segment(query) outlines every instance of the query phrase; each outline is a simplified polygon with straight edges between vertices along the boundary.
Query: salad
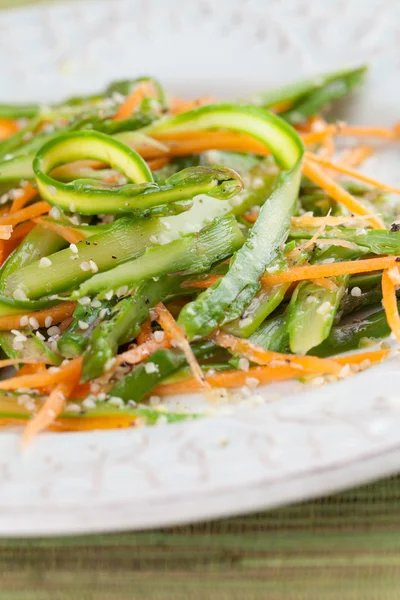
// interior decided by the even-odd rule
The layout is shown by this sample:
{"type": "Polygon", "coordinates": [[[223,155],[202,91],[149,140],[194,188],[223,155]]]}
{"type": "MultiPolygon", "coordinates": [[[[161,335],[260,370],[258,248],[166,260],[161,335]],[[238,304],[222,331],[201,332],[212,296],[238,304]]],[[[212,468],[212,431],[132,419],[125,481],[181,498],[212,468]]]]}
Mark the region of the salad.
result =
{"type": "Polygon", "coordinates": [[[212,404],[229,388],[253,390],[260,384],[291,379],[316,385],[347,377],[390,357],[390,346],[381,340],[391,334],[400,342],[400,320],[396,293],[400,282],[400,227],[395,197],[399,190],[357,170],[376,150],[374,139],[392,144],[400,135],[399,127],[367,127],[326,120],[328,106],[364,80],[365,67],[337,72],[223,104],[208,96],[186,101],[168,94],[157,80],[148,77],[116,82],[99,95],[72,98],[55,105],[0,105],[0,344],[4,357],[0,362],[5,375],[0,382],[0,424],[25,423],[24,443],[44,429],[67,430],[125,427],[183,420],[200,416],[188,409],[170,413],[160,401],[165,396],[201,391],[212,404]]]}

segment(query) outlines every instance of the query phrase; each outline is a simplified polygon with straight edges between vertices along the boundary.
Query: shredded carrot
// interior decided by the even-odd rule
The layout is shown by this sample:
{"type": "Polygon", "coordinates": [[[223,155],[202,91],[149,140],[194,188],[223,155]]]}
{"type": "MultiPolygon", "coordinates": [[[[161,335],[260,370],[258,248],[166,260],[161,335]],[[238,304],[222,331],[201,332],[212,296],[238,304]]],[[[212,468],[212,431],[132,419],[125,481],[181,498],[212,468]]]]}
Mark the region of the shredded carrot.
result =
{"type": "Polygon", "coordinates": [[[195,357],[188,341],[181,328],[177,324],[175,320],[169,311],[162,303],[158,303],[154,309],[157,316],[157,319],[169,339],[175,341],[176,343],[182,350],[190,367],[194,377],[206,392],[212,395],[212,390],[205,378],[202,370],[195,357]]]}
{"type": "Polygon", "coordinates": [[[367,159],[374,154],[374,147],[367,145],[361,145],[352,149],[345,153],[341,159],[341,163],[348,166],[355,167],[360,165],[367,159]]]}
{"type": "Polygon", "coordinates": [[[222,278],[222,275],[218,275],[210,274],[206,278],[197,280],[190,280],[184,281],[181,285],[182,288],[186,288],[203,289],[211,287],[211,286],[222,278]]]}
{"type": "Polygon", "coordinates": [[[44,201],[40,201],[35,203],[12,214],[10,214],[0,217],[0,225],[17,225],[17,224],[34,218],[46,213],[50,210],[50,205],[44,201]]]}
{"type": "Polygon", "coordinates": [[[128,95],[125,101],[119,108],[112,119],[115,121],[121,120],[129,118],[132,114],[139,106],[143,100],[147,97],[154,97],[156,94],[153,84],[151,82],[143,81],[138,84],[135,88],[130,95],[128,95]]]}
{"type": "MultiPolygon", "coordinates": [[[[228,131],[211,131],[205,132],[184,131],[173,133],[173,140],[170,132],[158,132],[151,135],[155,140],[162,140],[165,145],[168,149],[169,156],[183,156],[208,150],[228,150],[242,152],[249,152],[264,156],[271,154],[268,148],[262,143],[245,134],[228,131]]],[[[140,147],[136,150],[145,158],[153,158],[165,154],[160,149],[154,148],[141,150],[140,147]]]]}
{"type": "Polygon", "coordinates": [[[18,125],[16,121],[12,119],[4,118],[0,118],[0,141],[4,140],[10,137],[14,134],[18,132],[18,125]]]}
{"type": "Polygon", "coordinates": [[[30,183],[27,183],[21,190],[21,192],[13,201],[9,211],[11,215],[19,211],[26,206],[27,203],[38,195],[38,191],[36,187],[30,183]]]}
{"type": "Polygon", "coordinates": [[[320,278],[312,280],[312,284],[313,283],[330,291],[337,289],[337,285],[334,282],[334,281],[328,278],[320,278]]]}
{"type": "Polygon", "coordinates": [[[341,371],[338,365],[334,360],[328,359],[320,359],[316,357],[308,356],[301,356],[276,352],[268,351],[246,339],[239,338],[229,334],[220,331],[212,335],[211,338],[217,345],[230,350],[235,353],[239,354],[260,365],[275,366],[290,366],[298,369],[303,372],[314,373],[321,373],[337,375],[341,371]]]}
{"type": "Polygon", "coordinates": [[[397,265],[395,256],[385,256],[354,261],[345,261],[328,264],[316,264],[293,267],[289,270],[274,274],[263,275],[260,280],[264,286],[271,286],[280,283],[316,279],[323,277],[329,277],[347,274],[366,273],[366,272],[379,271],[383,269],[392,267],[397,265]]]}
{"type": "Polygon", "coordinates": [[[356,243],[350,242],[346,240],[340,239],[329,238],[326,238],[322,239],[318,239],[317,243],[320,245],[329,245],[338,246],[350,249],[358,249],[359,247],[356,243]]]}
{"type": "MultiPolygon", "coordinates": [[[[238,388],[246,385],[250,379],[256,379],[262,384],[293,379],[300,376],[301,372],[297,369],[289,366],[280,366],[274,367],[264,366],[250,367],[247,371],[230,370],[212,375],[206,375],[206,380],[212,387],[221,388],[238,388]]],[[[178,382],[166,384],[160,384],[154,388],[153,393],[160,396],[175,395],[201,391],[202,387],[200,383],[194,378],[190,378],[178,382]]]]}
{"type": "Polygon", "coordinates": [[[55,372],[51,372],[47,371],[43,373],[21,376],[17,376],[1,381],[0,382],[0,389],[7,390],[17,390],[21,388],[41,388],[54,385],[62,380],[62,374],[60,375],[61,371],[55,372]]]}
{"type": "Polygon", "coordinates": [[[152,339],[152,332],[151,321],[152,320],[148,319],[142,324],[140,332],[137,338],[137,342],[139,346],[140,345],[152,339]]]}
{"type": "Polygon", "coordinates": [[[388,357],[390,353],[390,349],[381,349],[377,350],[369,351],[342,356],[334,356],[334,361],[342,365],[350,364],[348,365],[361,365],[365,361],[369,361],[372,363],[380,362],[388,357]]]}
{"type": "Polygon", "coordinates": [[[132,365],[138,364],[148,358],[152,354],[156,351],[163,348],[171,348],[171,342],[166,335],[162,341],[158,341],[151,339],[147,340],[137,347],[127,351],[117,356],[117,360],[116,364],[126,363],[132,365]]]}
{"type": "Polygon", "coordinates": [[[309,152],[307,152],[306,155],[307,159],[320,164],[324,166],[350,176],[361,181],[379,189],[397,194],[400,194],[400,189],[386,184],[368,176],[363,174],[358,171],[340,163],[333,162],[309,152]]]}
{"type": "Polygon", "coordinates": [[[400,344],[400,318],[397,304],[396,287],[400,282],[400,274],[397,267],[393,267],[383,271],[382,282],[382,304],[384,308],[388,325],[396,337],[398,343],[400,344]]]}
{"type": "Polygon", "coordinates": [[[172,115],[178,114],[192,110],[200,106],[216,102],[216,98],[212,96],[203,96],[192,100],[186,101],[176,97],[172,98],[170,111],[172,115]]]}
{"type": "Polygon", "coordinates": [[[33,219],[33,221],[43,227],[53,231],[58,234],[65,239],[68,243],[72,244],[76,244],[85,239],[85,236],[79,231],[68,227],[59,223],[39,218],[33,219]]]}
{"type": "Polygon", "coordinates": [[[45,326],[45,321],[47,317],[52,317],[52,325],[60,322],[71,315],[75,309],[76,303],[74,302],[64,302],[53,307],[35,312],[0,316],[0,330],[6,330],[19,329],[21,326],[20,322],[22,317],[34,318],[41,327],[45,326]]]}
{"type": "MultiPolygon", "coordinates": [[[[33,437],[48,427],[63,410],[67,399],[71,394],[78,382],[81,374],[82,359],[81,357],[71,361],[66,365],[60,369],[58,381],[39,411],[28,423],[24,431],[22,438],[22,445],[25,445],[31,441],[33,437]]],[[[39,374],[39,376],[45,377],[45,374],[39,374]]],[[[25,377],[35,377],[35,375],[25,377]]]]}
{"type": "Polygon", "coordinates": [[[149,159],[148,164],[149,168],[153,171],[160,169],[169,163],[169,158],[165,157],[161,157],[159,158],[149,159]]]}
{"type": "Polygon", "coordinates": [[[291,218],[291,225],[295,227],[300,227],[311,228],[318,227],[325,222],[327,226],[338,226],[362,219],[366,219],[367,220],[371,218],[373,219],[376,215],[363,215],[362,217],[346,216],[328,216],[318,217],[306,214],[308,215],[304,215],[291,218]]]}
{"type": "Polygon", "coordinates": [[[325,129],[321,129],[303,134],[302,135],[303,142],[307,145],[321,142],[328,136],[369,137],[374,137],[392,140],[397,139],[398,135],[394,127],[393,129],[382,127],[349,126],[341,123],[337,123],[335,124],[327,125],[325,129]]]}
{"type": "Polygon", "coordinates": [[[18,376],[28,375],[43,372],[46,370],[46,363],[42,363],[30,364],[29,363],[24,365],[18,370],[18,376]]]}
{"type": "Polygon", "coordinates": [[[292,258],[297,255],[301,252],[305,250],[314,246],[320,236],[324,231],[328,223],[330,215],[330,211],[325,217],[322,217],[321,225],[319,226],[317,230],[314,234],[310,239],[306,240],[286,255],[288,259],[292,258]]]}
{"type": "Polygon", "coordinates": [[[335,145],[334,138],[331,136],[327,136],[322,142],[321,146],[320,155],[321,156],[328,159],[332,157],[334,155],[335,149],[335,145]]]}
{"type": "MultiPolygon", "coordinates": [[[[320,167],[312,163],[310,159],[306,158],[303,163],[303,170],[304,174],[336,201],[345,206],[353,213],[359,215],[364,216],[369,214],[368,209],[347,191],[339,185],[328,175],[322,171],[320,167]]],[[[385,226],[380,217],[376,216],[370,219],[371,226],[380,229],[385,229],[385,226]]]]}
{"type": "Polygon", "coordinates": [[[20,364],[35,365],[41,364],[44,365],[45,363],[36,359],[30,358],[6,358],[8,359],[4,359],[0,360],[0,368],[4,368],[6,367],[20,364]]]}
{"type": "MultiPolygon", "coordinates": [[[[385,256],[354,261],[344,261],[327,264],[321,264],[305,265],[289,268],[291,269],[274,274],[263,275],[260,279],[263,286],[267,287],[285,283],[307,280],[313,280],[328,277],[332,277],[340,275],[362,273],[377,271],[392,267],[397,265],[395,256],[385,256]]],[[[210,275],[202,280],[187,280],[181,284],[181,288],[196,288],[203,289],[208,288],[221,279],[222,275],[210,275]]]]}

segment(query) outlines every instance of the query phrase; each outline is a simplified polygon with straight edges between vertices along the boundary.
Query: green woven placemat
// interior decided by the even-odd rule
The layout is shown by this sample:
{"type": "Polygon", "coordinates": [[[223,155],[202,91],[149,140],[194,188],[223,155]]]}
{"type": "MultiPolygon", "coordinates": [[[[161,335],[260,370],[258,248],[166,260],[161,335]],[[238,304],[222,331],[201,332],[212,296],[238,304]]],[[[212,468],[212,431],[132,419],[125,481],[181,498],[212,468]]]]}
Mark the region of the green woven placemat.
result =
{"type": "Polygon", "coordinates": [[[0,540],[0,599],[25,600],[134,600],[138,599],[247,600],[398,600],[400,596],[400,479],[396,477],[327,498],[264,513],[188,526],[147,532],[41,540],[0,540]]]}

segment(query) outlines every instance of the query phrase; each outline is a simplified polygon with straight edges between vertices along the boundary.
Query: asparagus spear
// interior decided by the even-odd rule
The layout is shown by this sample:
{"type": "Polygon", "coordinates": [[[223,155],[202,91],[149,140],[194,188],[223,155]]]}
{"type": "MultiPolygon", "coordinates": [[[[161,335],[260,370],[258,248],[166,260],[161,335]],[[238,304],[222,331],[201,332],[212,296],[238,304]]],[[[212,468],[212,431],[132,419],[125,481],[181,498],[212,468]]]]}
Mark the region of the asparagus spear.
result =
{"type": "Polygon", "coordinates": [[[96,326],[90,337],[89,345],[84,356],[82,375],[82,381],[88,381],[103,374],[106,363],[115,356],[119,346],[135,339],[139,333],[141,324],[147,319],[151,308],[174,292],[178,291],[183,278],[166,276],[157,281],[142,282],[138,287],[133,295],[122,300],[113,308],[109,319],[104,320],[96,326]]]}
{"type": "MultiPolygon", "coordinates": [[[[358,318],[349,323],[341,324],[333,327],[327,339],[320,345],[312,350],[311,354],[322,357],[328,356],[348,351],[355,350],[362,344],[363,339],[381,339],[390,335],[390,328],[387,324],[385,310],[380,310],[370,315],[358,318]]],[[[398,308],[400,308],[400,302],[398,302],[398,308]]]]}
{"type": "Polygon", "coordinates": [[[318,75],[306,80],[298,82],[260,93],[254,94],[244,99],[245,103],[253,104],[267,108],[284,103],[292,105],[279,114],[293,124],[303,121],[307,118],[316,114],[331,102],[344,96],[355,86],[363,81],[367,69],[366,65],[358,68],[338,71],[322,75],[318,75]]]}
{"type": "Polygon", "coordinates": [[[73,288],[90,277],[96,268],[101,272],[109,269],[129,259],[135,258],[144,252],[146,247],[151,244],[150,238],[161,233],[165,229],[158,220],[141,220],[133,221],[127,218],[120,218],[106,230],[76,245],[78,252],[74,253],[70,248],[49,255],[50,264],[42,269],[39,262],[35,262],[18,270],[10,275],[5,282],[5,294],[12,297],[16,290],[22,290],[29,299],[36,299],[51,294],[55,294],[73,288]],[[37,275],[43,273],[42,278],[37,275]]]}
{"type": "MultiPolygon", "coordinates": [[[[154,387],[164,379],[176,372],[187,364],[185,356],[182,351],[175,349],[160,349],[155,352],[145,361],[134,367],[131,372],[113,386],[109,393],[112,396],[121,397],[126,403],[130,400],[137,402],[142,401],[151,391],[154,387]]],[[[213,343],[208,341],[204,341],[192,345],[192,349],[196,358],[211,356],[215,347],[213,343]]]]}
{"type": "Polygon", "coordinates": [[[139,258],[119,266],[107,273],[101,273],[84,282],[71,296],[76,299],[85,295],[91,295],[112,289],[116,289],[126,285],[131,287],[143,280],[184,271],[188,274],[209,270],[212,264],[230,256],[234,252],[243,244],[244,239],[235,219],[231,214],[216,220],[197,234],[189,234],[167,244],[149,249],[139,258]]]}
{"type": "Polygon", "coordinates": [[[84,305],[78,303],[73,314],[73,320],[69,327],[67,328],[58,341],[57,345],[61,354],[67,358],[74,358],[82,354],[85,350],[87,346],[95,328],[101,320],[102,311],[110,310],[111,305],[109,302],[96,300],[92,303],[88,298],[89,303],[84,305]]]}

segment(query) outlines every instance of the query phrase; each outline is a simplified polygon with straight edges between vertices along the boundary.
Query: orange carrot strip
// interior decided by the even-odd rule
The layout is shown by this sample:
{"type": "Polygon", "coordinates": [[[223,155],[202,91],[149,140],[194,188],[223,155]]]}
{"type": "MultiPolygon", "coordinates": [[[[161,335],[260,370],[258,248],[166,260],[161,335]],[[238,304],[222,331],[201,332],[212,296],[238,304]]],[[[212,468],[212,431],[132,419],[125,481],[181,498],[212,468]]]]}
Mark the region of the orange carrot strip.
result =
{"type": "Polygon", "coordinates": [[[400,189],[386,184],[368,176],[361,173],[360,172],[345,165],[327,160],[325,158],[306,151],[306,158],[343,174],[345,174],[371,185],[379,189],[397,194],[400,194],[400,189]]]}
{"type": "Polygon", "coordinates": [[[398,136],[395,129],[380,127],[350,126],[339,123],[327,125],[325,129],[321,129],[317,131],[313,131],[309,133],[302,134],[302,139],[305,144],[312,144],[321,142],[328,136],[333,136],[366,137],[373,137],[382,138],[390,140],[395,140],[398,136]]]}
{"type": "Polygon", "coordinates": [[[340,372],[340,368],[334,360],[328,359],[320,359],[316,357],[308,356],[301,356],[276,352],[268,351],[257,345],[245,339],[238,338],[232,335],[220,331],[212,335],[211,339],[219,346],[230,350],[235,353],[239,354],[260,365],[275,366],[289,366],[297,368],[303,372],[313,373],[323,373],[336,375],[340,372]]]}
{"type": "Polygon", "coordinates": [[[152,171],[154,171],[160,169],[169,163],[169,158],[165,157],[159,157],[161,158],[156,158],[148,160],[148,165],[152,171]]]}
{"type": "Polygon", "coordinates": [[[293,101],[289,100],[287,100],[276,104],[268,108],[269,111],[278,114],[285,111],[290,109],[293,105],[293,101]]]}
{"type": "Polygon", "coordinates": [[[41,361],[36,360],[38,359],[28,358],[10,358],[6,359],[0,360],[0,368],[4,368],[10,366],[21,364],[27,364],[32,365],[45,364],[41,361]]]}
{"type": "MultiPolygon", "coordinates": [[[[237,371],[239,370],[226,371],[212,375],[206,375],[207,382],[213,387],[232,388],[236,388],[244,386],[250,378],[255,378],[261,383],[269,383],[293,379],[300,376],[301,372],[297,369],[289,366],[272,367],[262,366],[248,368],[248,371],[237,371]]],[[[164,396],[189,393],[199,391],[203,388],[195,378],[190,378],[185,380],[168,384],[160,384],[154,388],[153,393],[160,396],[164,396]]]]}
{"type": "MultiPolygon", "coordinates": [[[[322,264],[304,265],[290,268],[289,270],[274,274],[263,275],[260,280],[264,287],[273,286],[282,283],[286,283],[307,280],[313,280],[325,277],[331,277],[340,275],[361,273],[377,271],[396,266],[396,257],[392,256],[384,256],[375,258],[352,261],[345,261],[328,264],[322,264]]],[[[223,275],[211,275],[201,280],[193,281],[189,280],[182,283],[180,287],[187,288],[185,287],[204,289],[210,287],[220,279],[223,275]]]]}
{"type": "Polygon", "coordinates": [[[374,153],[374,147],[367,145],[361,145],[352,149],[344,154],[341,160],[341,163],[350,166],[355,167],[360,165],[374,153]]]}
{"type": "Polygon", "coordinates": [[[142,324],[140,332],[137,338],[137,342],[139,346],[140,345],[152,339],[152,332],[151,321],[152,320],[148,319],[142,324]]]}
{"type": "Polygon", "coordinates": [[[117,356],[117,360],[116,365],[123,363],[127,363],[131,365],[137,364],[141,362],[150,356],[156,351],[163,348],[171,348],[171,342],[166,335],[163,340],[159,342],[153,339],[148,340],[146,341],[136,348],[127,351],[117,356]]]}
{"type": "Polygon", "coordinates": [[[49,221],[39,218],[37,218],[32,220],[37,224],[38,224],[47,229],[51,230],[55,232],[65,239],[68,243],[72,244],[76,244],[85,239],[85,236],[80,232],[71,228],[65,226],[59,223],[53,221],[49,221]]]}
{"type": "Polygon", "coordinates": [[[153,85],[151,82],[143,81],[137,85],[130,95],[126,98],[125,102],[121,105],[115,114],[113,118],[114,121],[122,120],[127,118],[131,116],[134,111],[146,97],[155,97],[155,90],[153,85]]]}
{"type": "Polygon", "coordinates": [[[390,353],[390,349],[379,349],[381,350],[368,351],[359,353],[355,353],[350,355],[344,356],[338,356],[334,357],[335,362],[337,362],[342,365],[350,364],[351,365],[358,365],[362,363],[367,360],[371,362],[371,363],[380,362],[386,358],[390,353]]]}
{"type": "MultiPolygon", "coordinates": [[[[368,209],[348,192],[334,181],[330,176],[325,173],[316,165],[312,163],[310,159],[306,158],[303,163],[303,173],[317,185],[320,187],[335,200],[349,209],[352,213],[363,216],[368,215],[369,213],[368,209]]],[[[380,229],[384,229],[385,225],[379,217],[377,216],[370,219],[371,226],[380,229]]]]}
{"type": "Polygon", "coordinates": [[[353,221],[359,221],[361,217],[361,219],[365,219],[374,218],[375,215],[366,215],[362,217],[346,216],[341,216],[317,217],[310,215],[301,215],[303,216],[291,217],[291,225],[295,227],[299,227],[312,228],[317,227],[325,222],[329,226],[336,226],[352,222],[353,221]]]}
{"type": "Polygon", "coordinates": [[[12,204],[9,211],[11,214],[15,213],[24,208],[27,203],[38,195],[38,191],[36,187],[30,183],[27,183],[25,187],[21,189],[21,194],[13,200],[12,204]]]}
{"type": "Polygon", "coordinates": [[[203,105],[210,104],[216,102],[216,98],[212,96],[201,96],[203,97],[196,98],[192,100],[187,101],[176,98],[172,99],[170,112],[174,115],[189,111],[203,105]]]}
{"type": "Polygon", "coordinates": [[[400,344],[400,318],[397,305],[396,287],[399,283],[400,275],[397,267],[392,267],[392,268],[385,270],[382,277],[382,304],[384,308],[389,327],[396,337],[398,343],[400,344]]]}
{"type": "Polygon", "coordinates": [[[12,135],[19,131],[18,130],[18,125],[16,121],[12,119],[5,118],[1,118],[0,121],[0,141],[4,140],[8,138],[12,135]]]}
{"type": "Polygon", "coordinates": [[[194,377],[209,394],[213,393],[210,386],[205,379],[203,372],[195,357],[188,341],[181,328],[177,324],[175,320],[169,311],[162,303],[158,303],[155,308],[157,319],[163,329],[170,340],[174,340],[184,353],[187,361],[194,377]]]}
{"type": "Polygon", "coordinates": [[[323,277],[329,277],[347,274],[364,273],[373,271],[377,271],[397,265],[395,256],[385,256],[354,261],[345,261],[328,264],[318,264],[293,267],[289,270],[274,274],[263,275],[260,280],[264,286],[276,285],[278,283],[315,279],[323,277]]]}
{"type": "MultiPolygon", "coordinates": [[[[47,428],[64,409],[66,401],[76,386],[80,378],[82,362],[81,357],[71,361],[65,366],[60,369],[58,382],[38,412],[28,423],[24,431],[21,444],[26,445],[36,435],[47,428]]],[[[39,374],[39,375],[45,376],[45,374],[39,374]]]]}
{"type": "Polygon", "coordinates": [[[35,318],[41,327],[45,326],[45,321],[47,317],[52,317],[52,323],[55,324],[60,322],[72,314],[75,308],[76,304],[75,302],[64,302],[56,306],[46,309],[34,312],[17,314],[12,315],[0,316],[0,330],[7,330],[18,329],[21,327],[20,322],[21,318],[25,316],[35,318]]]}
{"type": "Polygon", "coordinates": [[[336,290],[337,286],[331,279],[325,278],[319,278],[317,279],[312,280],[312,284],[313,283],[330,291],[336,290]]]}
{"type": "Polygon", "coordinates": [[[12,214],[10,214],[0,217],[0,225],[17,225],[17,224],[34,218],[46,213],[50,210],[50,206],[47,202],[43,201],[38,202],[20,210],[12,214]]]}
{"type": "Polygon", "coordinates": [[[46,371],[46,363],[42,363],[30,364],[29,363],[24,365],[18,370],[18,376],[27,375],[38,373],[46,371]]]}
{"type": "MultiPolygon", "coordinates": [[[[238,151],[243,152],[250,152],[261,155],[270,155],[270,151],[260,142],[245,134],[227,131],[215,131],[201,132],[184,131],[180,132],[174,132],[172,140],[170,132],[159,132],[152,134],[152,138],[162,141],[169,149],[168,156],[183,156],[190,154],[213,149],[238,151]]],[[[137,147],[137,151],[145,158],[154,158],[162,154],[161,149],[153,148],[146,150],[144,154],[137,147]]]]}

